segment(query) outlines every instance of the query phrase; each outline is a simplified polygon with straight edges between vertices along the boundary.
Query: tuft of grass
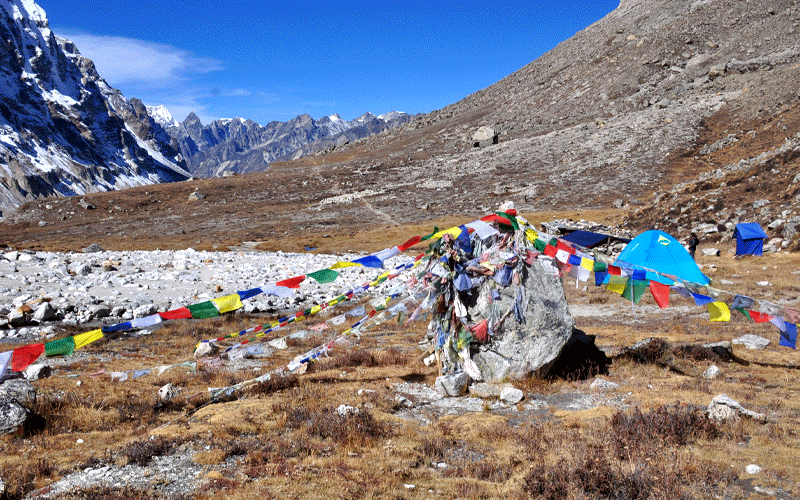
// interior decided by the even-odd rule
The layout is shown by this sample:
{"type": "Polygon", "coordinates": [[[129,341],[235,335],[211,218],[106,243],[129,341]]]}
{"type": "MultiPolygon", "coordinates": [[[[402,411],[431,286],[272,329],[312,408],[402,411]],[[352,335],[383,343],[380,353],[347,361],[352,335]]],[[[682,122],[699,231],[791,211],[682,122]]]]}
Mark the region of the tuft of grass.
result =
{"type": "Polygon", "coordinates": [[[147,465],[154,457],[167,455],[184,441],[179,438],[173,438],[171,439],[160,436],[156,436],[144,441],[133,442],[125,446],[120,450],[120,454],[126,459],[127,464],[135,464],[143,466],[147,465]]]}
{"type": "Polygon", "coordinates": [[[611,438],[617,458],[628,460],[651,457],[661,452],[663,446],[681,447],[693,442],[700,438],[713,439],[720,435],[719,426],[707,418],[700,409],[677,404],[662,406],[643,413],[637,406],[632,413],[616,412],[611,420],[611,438]]]}
{"type": "Polygon", "coordinates": [[[311,410],[303,405],[289,412],[287,416],[287,425],[293,429],[301,429],[310,435],[324,439],[329,439],[342,446],[356,447],[374,444],[378,440],[392,435],[390,425],[378,421],[369,412],[362,410],[341,415],[332,407],[327,407],[311,410]]]}

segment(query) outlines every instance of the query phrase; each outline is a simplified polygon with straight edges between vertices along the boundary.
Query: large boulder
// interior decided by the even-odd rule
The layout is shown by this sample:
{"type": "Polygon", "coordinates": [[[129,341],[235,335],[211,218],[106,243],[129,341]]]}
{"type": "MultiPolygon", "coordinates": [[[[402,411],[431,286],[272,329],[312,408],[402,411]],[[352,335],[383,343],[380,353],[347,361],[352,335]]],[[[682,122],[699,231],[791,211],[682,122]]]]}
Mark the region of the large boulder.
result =
{"type": "Polygon", "coordinates": [[[574,320],[570,313],[560,278],[546,273],[538,259],[530,265],[522,264],[518,266],[520,281],[520,286],[496,287],[496,280],[485,280],[479,287],[476,303],[466,308],[474,317],[490,317],[493,307],[507,315],[503,323],[503,331],[498,333],[485,344],[478,344],[472,357],[484,381],[497,383],[510,378],[522,378],[535,373],[546,375],[572,336],[574,320]],[[526,300],[521,309],[521,319],[514,313],[515,301],[520,294],[524,294],[526,300]],[[492,290],[499,294],[499,298],[492,299],[492,290]]]}
{"type": "Polygon", "coordinates": [[[6,396],[0,396],[0,434],[8,434],[16,432],[20,428],[24,427],[31,417],[31,412],[14,399],[6,396]]]}
{"type": "Polygon", "coordinates": [[[26,378],[14,378],[16,379],[5,380],[0,386],[0,398],[5,398],[12,399],[23,405],[27,405],[35,403],[36,399],[36,392],[34,386],[26,378]]]}

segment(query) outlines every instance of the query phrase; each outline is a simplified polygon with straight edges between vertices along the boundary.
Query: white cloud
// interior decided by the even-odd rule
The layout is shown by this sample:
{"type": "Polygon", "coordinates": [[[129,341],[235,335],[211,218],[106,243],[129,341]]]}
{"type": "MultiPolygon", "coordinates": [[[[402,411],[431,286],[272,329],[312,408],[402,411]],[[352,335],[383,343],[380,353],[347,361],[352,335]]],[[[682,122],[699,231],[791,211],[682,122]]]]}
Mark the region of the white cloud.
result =
{"type": "Polygon", "coordinates": [[[224,69],[221,61],[197,56],[183,49],[168,45],[124,37],[96,35],[83,33],[62,33],[58,35],[71,40],[82,54],[94,62],[98,72],[107,82],[113,86],[128,84],[154,88],[167,88],[188,80],[197,75],[224,69]]]}

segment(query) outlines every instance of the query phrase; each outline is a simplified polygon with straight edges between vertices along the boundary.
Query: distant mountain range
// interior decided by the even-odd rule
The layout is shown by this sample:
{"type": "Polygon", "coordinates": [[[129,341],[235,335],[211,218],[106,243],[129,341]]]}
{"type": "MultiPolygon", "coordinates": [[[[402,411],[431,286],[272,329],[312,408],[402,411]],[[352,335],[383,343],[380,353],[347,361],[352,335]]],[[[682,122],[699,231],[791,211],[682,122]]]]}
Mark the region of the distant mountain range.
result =
{"type": "Polygon", "coordinates": [[[306,114],[298,116],[287,122],[274,121],[262,126],[251,120],[240,118],[216,120],[205,126],[193,112],[181,123],[177,122],[163,106],[148,108],[149,113],[167,132],[176,142],[190,172],[197,177],[213,177],[231,173],[243,173],[265,171],[273,161],[294,159],[322,151],[328,151],[357,140],[403,125],[414,118],[409,114],[395,111],[378,116],[368,113],[348,122],[335,115],[315,120],[306,114]]]}
{"type": "Polygon", "coordinates": [[[140,185],[181,180],[189,177],[177,144],[147,112],[142,102],[136,99],[127,99],[98,75],[92,62],[81,55],[73,43],[53,35],[43,10],[31,0],[0,0],[0,38],[3,42],[0,52],[0,210],[6,211],[32,199],[47,196],[65,196],[117,189],[140,185]]]}
{"type": "Polygon", "coordinates": [[[73,43],[51,32],[44,10],[31,0],[0,0],[0,118],[0,214],[33,199],[50,196],[68,196],[120,189],[147,184],[178,181],[192,177],[220,176],[226,172],[252,172],[266,170],[270,162],[317,153],[395,127],[412,119],[408,114],[395,112],[377,116],[368,113],[354,120],[346,121],[335,115],[316,120],[304,114],[286,122],[272,122],[263,127],[253,121],[240,118],[214,121],[204,127],[196,115],[192,114],[179,124],[163,106],[147,107],[137,98],[127,99],[98,74],[92,61],[82,56],[73,43]]]}

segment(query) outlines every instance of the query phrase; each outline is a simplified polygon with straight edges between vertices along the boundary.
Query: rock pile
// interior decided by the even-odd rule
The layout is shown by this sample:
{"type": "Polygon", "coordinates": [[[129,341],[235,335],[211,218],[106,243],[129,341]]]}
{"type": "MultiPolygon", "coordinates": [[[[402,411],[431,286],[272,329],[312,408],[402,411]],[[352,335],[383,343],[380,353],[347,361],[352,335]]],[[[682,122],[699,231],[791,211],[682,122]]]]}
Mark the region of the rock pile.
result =
{"type": "MultiPolygon", "coordinates": [[[[207,252],[190,249],[174,251],[105,251],[98,248],[86,253],[24,252],[10,251],[0,256],[0,338],[26,339],[52,336],[55,330],[53,321],[72,326],[94,323],[114,324],[203,301],[217,296],[264,285],[331,266],[334,262],[355,260],[359,255],[325,255],[260,252],[207,252]]],[[[260,295],[245,302],[244,312],[251,313],[263,312],[274,313],[308,307],[330,300],[344,290],[352,289],[374,278],[384,270],[362,267],[341,268],[339,277],[334,283],[320,284],[307,279],[293,297],[288,298],[260,295]]],[[[388,282],[377,287],[379,291],[393,284],[388,282]]]]}

